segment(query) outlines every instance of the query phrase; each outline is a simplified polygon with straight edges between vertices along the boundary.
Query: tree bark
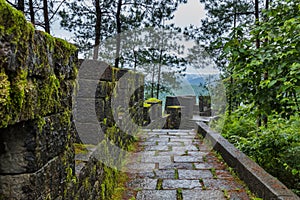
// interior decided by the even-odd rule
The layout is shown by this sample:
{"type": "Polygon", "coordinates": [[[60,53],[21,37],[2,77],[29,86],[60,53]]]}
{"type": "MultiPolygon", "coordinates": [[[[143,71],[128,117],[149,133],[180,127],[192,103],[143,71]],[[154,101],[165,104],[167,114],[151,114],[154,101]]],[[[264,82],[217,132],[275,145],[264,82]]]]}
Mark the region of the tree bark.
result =
{"type": "Polygon", "coordinates": [[[45,32],[49,33],[50,35],[50,24],[49,20],[48,5],[47,0],[43,0],[43,6],[44,18],[45,32]]]}
{"type": "MultiPolygon", "coordinates": [[[[258,27],[259,23],[259,0],[255,0],[255,23],[258,27]]],[[[261,74],[257,74],[258,83],[256,83],[256,92],[260,91],[259,90],[259,86],[261,78],[261,74]]],[[[257,119],[257,126],[260,127],[261,127],[262,122],[261,117],[262,119],[262,115],[260,114],[258,114],[257,119]]],[[[260,48],[260,44],[259,35],[257,35],[256,38],[256,47],[257,49],[260,48]]],[[[258,103],[257,108],[260,113],[261,110],[261,105],[259,101],[258,103]]]]}
{"type": "Polygon", "coordinates": [[[23,12],[24,14],[25,8],[25,1],[23,0],[18,0],[18,2],[17,9],[23,12]]]}
{"type": "MultiPolygon", "coordinates": [[[[159,95],[160,91],[159,91],[160,89],[161,75],[162,59],[163,53],[163,49],[161,49],[160,52],[159,62],[158,73],[157,87],[157,91],[156,98],[159,99],[159,95]]],[[[162,46],[161,48],[163,48],[163,43],[162,46]]]]}
{"type": "MultiPolygon", "coordinates": [[[[265,113],[262,118],[263,122],[265,127],[267,127],[268,123],[268,117],[265,113]]],[[[266,72],[264,74],[264,80],[267,80],[269,76],[268,73],[267,69],[266,72]]],[[[265,9],[268,10],[269,8],[269,0],[266,0],[266,4],[265,7],[266,5],[265,9]]],[[[266,39],[265,42],[266,46],[268,42],[268,39],[266,39]]],[[[266,18],[265,20],[267,20],[266,18]]]]}
{"type": "Polygon", "coordinates": [[[29,5],[30,15],[30,19],[32,24],[35,25],[35,15],[33,5],[33,1],[31,0],[29,0],[29,5]]]}
{"type": "Polygon", "coordinates": [[[117,39],[116,50],[115,67],[117,68],[119,67],[120,57],[121,40],[121,35],[120,37],[121,31],[121,18],[120,20],[121,12],[122,4],[122,0],[118,0],[117,10],[116,15],[117,34],[117,39]]]}
{"type": "Polygon", "coordinates": [[[101,28],[102,18],[102,14],[100,6],[100,2],[99,0],[95,0],[96,13],[96,17],[95,32],[95,44],[94,48],[93,59],[96,60],[98,59],[99,52],[99,48],[101,35],[101,28]]]}

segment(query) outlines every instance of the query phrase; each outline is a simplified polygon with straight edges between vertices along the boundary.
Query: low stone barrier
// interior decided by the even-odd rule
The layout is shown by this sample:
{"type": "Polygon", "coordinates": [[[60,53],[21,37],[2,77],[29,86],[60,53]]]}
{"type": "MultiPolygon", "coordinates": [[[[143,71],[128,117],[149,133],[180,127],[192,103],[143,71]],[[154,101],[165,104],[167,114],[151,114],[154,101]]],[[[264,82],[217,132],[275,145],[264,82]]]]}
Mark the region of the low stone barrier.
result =
{"type": "Polygon", "coordinates": [[[243,153],[239,150],[235,148],[233,144],[230,143],[218,133],[211,130],[205,123],[201,122],[197,122],[198,129],[198,133],[207,139],[213,145],[213,149],[220,153],[227,164],[231,167],[237,172],[239,177],[245,182],[251,191],[261,198],[269,200],[299,200],[300,198],[298,197],[282,183],[274,177],[269,174],[262,168],[243,153]]]}

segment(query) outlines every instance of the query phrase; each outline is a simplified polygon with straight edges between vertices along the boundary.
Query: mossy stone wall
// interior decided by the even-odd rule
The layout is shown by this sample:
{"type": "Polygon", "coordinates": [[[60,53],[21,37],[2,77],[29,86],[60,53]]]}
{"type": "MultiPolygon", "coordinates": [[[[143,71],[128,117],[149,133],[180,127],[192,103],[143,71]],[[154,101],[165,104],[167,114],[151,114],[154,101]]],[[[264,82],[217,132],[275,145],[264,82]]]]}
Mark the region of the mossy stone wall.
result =
{"type": "Polygon", "coordinates": [[[0,199],[49,199],[63,196],[64,190],[67,186],[68,173],[75,170],[75,164],[73,142],[75,134],[72,128],[72,99],[77,73],[77,48],[61,39],[54,38],[46,33],[35,30],[31,24],[26,21],[22,13],[13,8],[4,0],[0,0],[0,119],[0,199]]]}
{"type": "MultiPolygon", "coordinates": [[[[22,13],[13,8],[4,0],[0,0],[0,135],[0,199],[109,199],[116,185],[119,173],[117,169],[106,166],[98,160],[88,154],[93,147],[80,144],[83,148],[82,152],[74,152],[79,150],[73,147],[79,140],[74,124],[72,112],[72,96],[77,86],[76,80],[79,64],[76,47],[59,38],[54,38],[46,33],[35,30],[31,24],[26,21],[22,13]]],[[[125,70],[108,67],[100,79],[93,104],[95,104],[99,123],[104,131],[107,139],[124,150],[135,140],[131,133],[139,130],[133,124],[131,120],[138,125],[142,125],[143,107],[143,86],[133,92],[130,88],[134,88],[138,85],[143,85],[145,79],[142,75],[125,70]],[[119,102],[117,107],[111,106],[112,97],[118,97],[118,95],[126,98],[117,98],[119,102]],[[130,74],[129,78],[121,79],[124,74],[130,74]],[[115,112],[116,116],[111,115],[115,112]]],[[[118,161],[123,162],[121,154],[118,161]]]]}

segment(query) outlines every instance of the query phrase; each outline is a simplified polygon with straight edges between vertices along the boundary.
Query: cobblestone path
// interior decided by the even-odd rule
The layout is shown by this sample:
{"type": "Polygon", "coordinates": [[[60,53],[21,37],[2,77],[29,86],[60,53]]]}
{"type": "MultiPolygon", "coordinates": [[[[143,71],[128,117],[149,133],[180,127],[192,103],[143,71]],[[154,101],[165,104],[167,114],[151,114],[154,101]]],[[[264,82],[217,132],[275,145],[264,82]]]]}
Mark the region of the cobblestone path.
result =
{"type": "Polygon", "coordinates": [[[131,158],[127,166],[130,171],[130,180],[126,183],[127,189],[124,199],[130,199],[133,195],[136,200],[206,200],[211,199],[215,200],[232,199],[249,199],[245,189],[241,182],[236,180],[226,168],[224,164],[220,162],[205,144],[198,138],[196,133],[192,130],[145,130],[141,138],[140,147],[139,152],[131,158]]]}

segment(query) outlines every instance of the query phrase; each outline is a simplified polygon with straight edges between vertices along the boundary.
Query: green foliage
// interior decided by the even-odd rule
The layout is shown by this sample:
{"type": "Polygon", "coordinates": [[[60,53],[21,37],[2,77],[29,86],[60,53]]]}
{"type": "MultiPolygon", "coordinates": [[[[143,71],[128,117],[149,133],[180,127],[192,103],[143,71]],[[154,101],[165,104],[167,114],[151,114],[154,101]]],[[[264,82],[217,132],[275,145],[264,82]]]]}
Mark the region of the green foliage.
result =
{"type": "Polygon", "coordinates": [[[268,128],[264,127],[257,128],[252,117],[246,113],[244,109],[240,109],[227,118],[222,134],[227,139],[250,157],[272,175],[276,177],[286,185],[300,195],[300,126],[300,120],[299,115],[292,116],[289,120],[282,118],[280,118],[276,115],[269,116],[269,123],[268,128]]]}
{"type": "MultiPolygon", "coordinates": [[[[218,57],[226,61],[224,71],[225,80],[224,81],[227,90],[230,107],[222,133],[226,138],[253,159],[266,170],[280,180],[299,195],[300,186],[299,184],[300,176],[299,172],[300,168],[300,125],[299,114],[300,108],[299,104],[300,100],[300,35],[299,0],[294,1],[290,0],[275,0],[270,3],[269,9],[262,11],[259,23],[250,23],[246,19],[239,22],[235,28],[228,30],[228,34],[222,37],[218,47],[210,44],[214,51],[222,50],[218,57]],[[264,119],[264,127],[257,126],[262,119],[264,119]]],[[[220,5],[210,5],[210,15],[214,11],[213,9],[220,5]]],[[[225,33],[220,30],[219,35],[225,33]]],[[[218,16],[214,12],[213,16],[218,16]]],[[[213,29],[213,25],[209,28],[213,29]]],[[[214,37],[211,38],[213,42],[214,37]]]]}

